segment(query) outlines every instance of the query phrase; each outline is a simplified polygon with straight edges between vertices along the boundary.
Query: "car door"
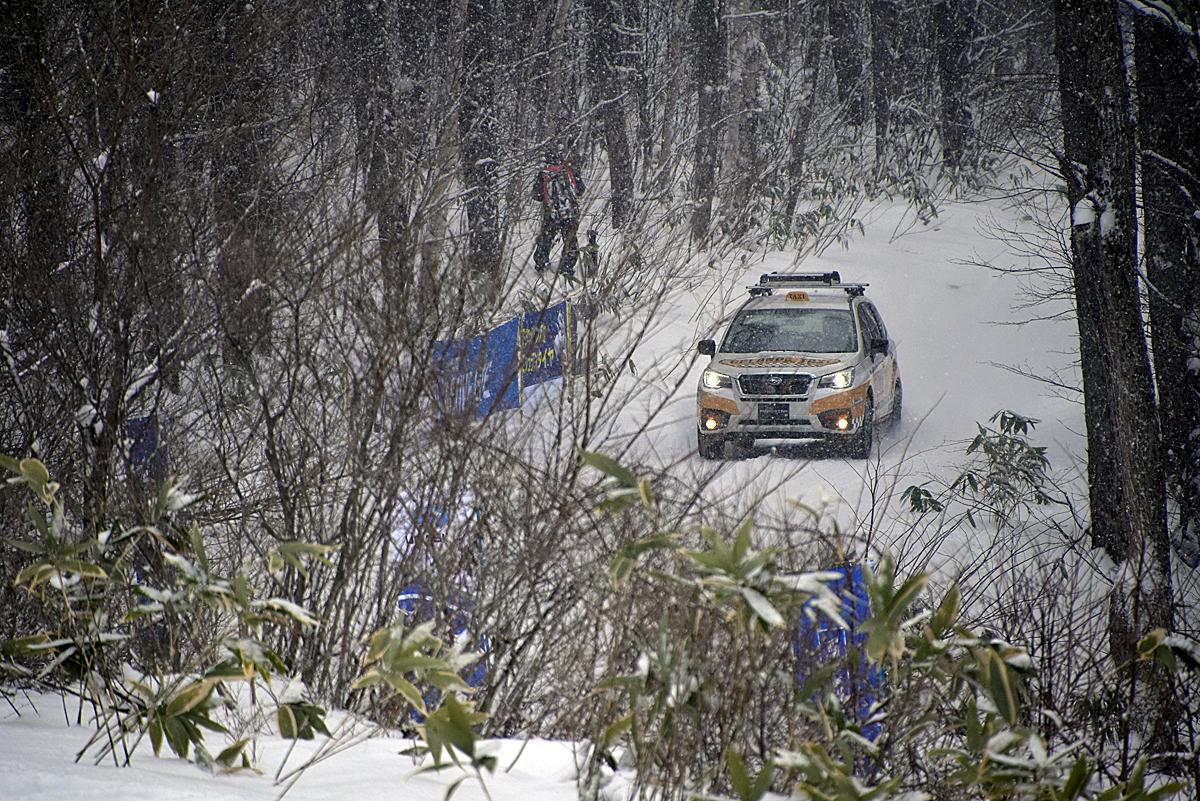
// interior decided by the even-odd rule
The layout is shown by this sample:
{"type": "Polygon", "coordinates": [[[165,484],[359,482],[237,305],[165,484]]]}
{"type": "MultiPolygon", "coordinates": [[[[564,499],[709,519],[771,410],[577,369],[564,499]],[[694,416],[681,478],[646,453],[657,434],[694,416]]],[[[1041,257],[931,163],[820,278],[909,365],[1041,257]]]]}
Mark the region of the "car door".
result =
{"type": "Polygon", "coordinates": [[[872,377],[873,394],[876,401],[876,410],[891,409],[896,379],[897,365],[895,344],[890,338],[878,312],[870,302],[863,302],[859,308],[869,321],[867,327],[875,332],[874,336],[887,341],[887,351],[883,354],[875,354],[873,358],[874,371],[872,377]]]}

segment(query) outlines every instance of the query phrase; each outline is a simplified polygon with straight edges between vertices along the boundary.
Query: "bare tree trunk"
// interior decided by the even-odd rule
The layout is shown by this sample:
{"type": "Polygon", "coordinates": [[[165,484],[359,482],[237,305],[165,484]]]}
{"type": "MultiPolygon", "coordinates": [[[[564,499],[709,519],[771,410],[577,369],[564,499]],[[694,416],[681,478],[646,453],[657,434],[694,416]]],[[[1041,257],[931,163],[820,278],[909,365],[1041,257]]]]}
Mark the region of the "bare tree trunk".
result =
{"type": "Polygon", "coordinates": [[[693,240],[701,244],[708,240],[711,223],[717,171],[717,160],[721,135],[721,117],[723,89],[727,76],[727,67],[725,53],[726,25],[724,18],[724,0],[696,0],[692,20],[692,32],[695,50],[695,82],[698,99],[698,108],[692,196],[694,206],[691,224],[693,240]]]}
{"type": "MultiPolygon", "coordinates": [[[[1145,13],[1135,19],[1135,46],[1146,266],[1151,285],[1149,296],[1155,374],[1170,493],[1177,505],[1181,553],[1195,565],[1200,564],[1200,371],[1192,367],[1200,358],[1200,133],[1200,67],[1194,42],[1162,16],[1145,13]]],[[[1197,30],[1200,14],[1193,3],[1189,20],[1178,1],[1171,10],[1197,30]]]]}
{"type": "MultiPolygon", "coordinates": [[[[1097,5],[1093,0],[1058,0],[1056,7],[1056,44],[1063,115],[1064,143],[1061,166],[1072,211],[1073,266],[1081,350],[1084,355],[1084,395],[1089,444],[1089,475],[1092,525],[1096,539],[1124,569],[1113,585],[1110,607],[1110,652],[1115,664],[1130,671],[1130,693],[1142,684],[1135,646],[1137,640],[1156,627],[1171,628],[1172,595],[1159,434],[1139,298],[1135,245],[1133,122],[1115,0],[1097,5]]],[[[1170,691],[1170,680],[1160,669],[1148,678],[1149,707],[1159,713],[1147,724],[1147,733],[1160,748],[1171,740],[1172,704],[1163,702],[1170,691]]]]}
{"type": "Polygon", "coordinates": [[[498,151],[493,68],[494,64],[494,17],[491,0],[468,0],[466,7],[462,69],[463,97],[459,123],[469,233],[467,271],[498,279],[500,272],[500,245],[497,164],[498,151]]]}
{"type": "Polygon", "coordinates": [[[588,0],[593,26],[589,42],[588,60],[590,73],[597,91],[597,100],[602,121],[610,173],[612,222],[615,228],[622,228],[630,218],[633,193],[633,173],[626,124],[625,106],[621,86],[614,66],[619,50],[617,36],[618,11],[614,0],[588,0]]]}
{"type": "Polygon", "coordinates": [[[217,137],[218,158],[214,162],[215,209],[218,234],[222,244],[217,259],[217,276],[226,353],[236,363],[244,363],[270,331],[269,298],[267,287],[271,212],[273,189],[269,180],[267,128],[269,109],[265,74],[270,51],[253,50],[260,34],[254,28],[261,23],[254,7],[231,1],[222,8],[224,24],[215,28],[208,56],[214,79],[208,84],[217,137]]]}
{"type": "Polygon", "coordinates": [[[837,95],[840,103],[846,110],[848,123],[855,126],[863,124],[863,110],[862,89],[864,65],[862,42],[854,22],[860,17],[857,0],[828,0],[828,23],[833,63],[837,86],[837,95]]]}
{"type": "Polygon", "coordinates": [[[344,9],[349,53],[346,80],[353,97],[358,163],[365,173],[365,202],[367,215],[376,221],[379,261],[383,279],[385,301],[389,307],[400,301],[412,280],[411,249],[409,245],[409,199],[400,184],[404,167],[404,138],[400,129],[409,112],[396,89],[397,66],[388,42],[398,40],[396,50],[406,53],[414,51],[416,26],[407,20],[393,28],[384,4],[351,0],[344,9]]]}
{"type": "Polygon", "coordinates": [[[742,237],[755,223],[753,216],[758,208],[760,136],[765,103],[760,88],[760,76],[764,68],[765,46],[756,20],[752,18],[738,22],[740,27],[732,53],[729,83],[732,95],[729,99],[730,114],[736,114],[729,128],[726,163],[734,165],[735,171],[734,179],[728,183],[728,208],[732,210],[727,216],[732,223],[735,236],[742,237]]]}
{"type": "Polygon", "coordinates": [[[952,169],[962,167],[971,126],[971,114],[968,99],[968,46],[972,36],[973,20],[965,0],[937,0],[931,9],[935,36],[937,80],[940,93],[938,125],[942,146],[943,163],[952,169]]]}
{"type": "Polygon", "coordinates": [[[884,166],[894,148],[890,146],[892,134],[892,103],[897,93],[896,68],[897,55],[893,43],[896,36],[899,16],[895,0],[873,0],[868,4],[871,30],[870,38],[871,44],[870,53],[872,77],[872,110],[875,126],[875,158],[877,175],[884,175],[884,166]]]}

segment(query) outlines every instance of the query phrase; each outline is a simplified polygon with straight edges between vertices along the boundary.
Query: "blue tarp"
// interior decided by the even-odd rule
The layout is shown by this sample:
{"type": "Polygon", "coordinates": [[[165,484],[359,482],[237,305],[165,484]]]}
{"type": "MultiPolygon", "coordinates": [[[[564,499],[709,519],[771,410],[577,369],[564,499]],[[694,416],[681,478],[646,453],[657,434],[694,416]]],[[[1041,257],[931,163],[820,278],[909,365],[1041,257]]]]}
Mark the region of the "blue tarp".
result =
{"type": "MultiPolygon", "coordinates": [[[[814,622],[806,616],[801,616],[793,641],[793,652],[799,664],[797,681],[804,682],[806,668],[822,666],[834,662],[842,662],[834,676],[834,691],[847,709],[847,713],[862,725],[869,718],[872,707],[881,696],[883,687],[883,674],[879,667],[870,665],[865,656],[866,634],[858,632],[858,627],[870,617],[869,597],[862,565],[853,564],[829,568],[833,572],[840,573],[843,578],[827,585],[842,598],[841,614],[849,628],[842,628],[820,614],[814,622]],[[852,662],[849,657],[852,645],[858,658],[852,662]]],[[[880,731],[880,723],[871,723],[862,726],[863,735],[874,741],[880,731]]]]}
{"type": "Polygon", "coordinates": [[[161,442],[159,424],[156,414],[129,418],[124,425],[125,436],[130,440],[130,465],[135,474],[147,481],[161,481],[166,475],[168,467],[168,454],[165,443],[161,442]]]}
{"type": "MultiPolygon", "coordinates": [[[[435,618],[437,610],[434,605],[434,600],[418,582],[403,588],[397,603],[398,609],[404,613],[407,626],[412,627],[435,618]]],[[[478,660],[470,665],[462,677],[469,687],[477,689],[484,685],[487,675],[486,656],[489,650],[489,642],[485,636],[479,636],[476,645],[481,655],[478,660]]],[[[471,602],[466,598],[449,602],[446,612],[452,616],[450,622],[455,639],[467,635],[467,623],[465,612],[470,608],[471,602]]],[[[427,706],[434,706],[438,701],[441,693],[435,688],[428,688],[423,695],[427,706]]],[[[419,724],[425,717],[414,709],[412,716],[419,724]]]]}

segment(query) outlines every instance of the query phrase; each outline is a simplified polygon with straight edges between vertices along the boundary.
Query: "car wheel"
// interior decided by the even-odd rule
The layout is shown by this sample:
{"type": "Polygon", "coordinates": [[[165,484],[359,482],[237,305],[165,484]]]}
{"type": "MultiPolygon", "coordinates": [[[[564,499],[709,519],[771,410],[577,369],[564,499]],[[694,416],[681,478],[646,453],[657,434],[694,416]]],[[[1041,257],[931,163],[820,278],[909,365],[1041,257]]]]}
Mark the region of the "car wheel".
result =
{"type": "Polygon", "coordinates": [[[895,383],[892,410],[889,419],[889,426],[896,429],[900,424],[902,420],[903,404],[902,405],[903,396],[902,383],[898,377],[895,383]]]}
{"type": "Polygon", "coordinates": [[[860,459],[866,459],[870,457],[874,438],[874,429],[875,425],[873,397],[868,393],[866,401],[866,407],[859,431],[849,445],[848,450],[849,458],[860,459]]]}
{"type": "Polygon", "coordinates": [[[718,436],[714,436],[698,433],[698,452],[702,459],[709,460],[719,460],[724,458],[725,443],[723,438],[718,436]]]}

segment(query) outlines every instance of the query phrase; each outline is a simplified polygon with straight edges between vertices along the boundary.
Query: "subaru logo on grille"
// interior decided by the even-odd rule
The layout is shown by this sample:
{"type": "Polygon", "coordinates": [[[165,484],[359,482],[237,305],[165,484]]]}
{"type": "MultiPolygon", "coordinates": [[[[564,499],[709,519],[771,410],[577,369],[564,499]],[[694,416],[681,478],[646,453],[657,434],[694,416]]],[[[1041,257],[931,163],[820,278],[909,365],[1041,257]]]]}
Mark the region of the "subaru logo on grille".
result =
{"type": "Polygon", "coordinates": [[[783,380],[782,376],[776,375],[771,375],[768,380],[769,384],[773,386],[777,387],[782,384],[783,380]]]}

